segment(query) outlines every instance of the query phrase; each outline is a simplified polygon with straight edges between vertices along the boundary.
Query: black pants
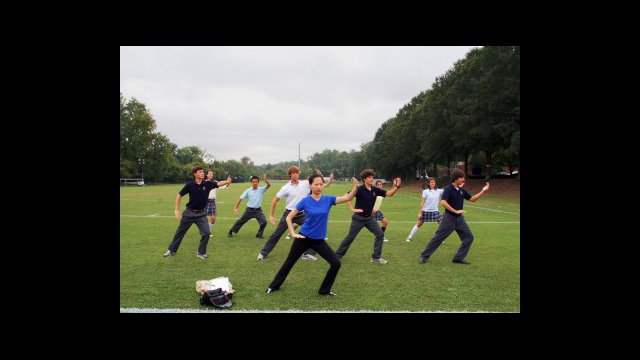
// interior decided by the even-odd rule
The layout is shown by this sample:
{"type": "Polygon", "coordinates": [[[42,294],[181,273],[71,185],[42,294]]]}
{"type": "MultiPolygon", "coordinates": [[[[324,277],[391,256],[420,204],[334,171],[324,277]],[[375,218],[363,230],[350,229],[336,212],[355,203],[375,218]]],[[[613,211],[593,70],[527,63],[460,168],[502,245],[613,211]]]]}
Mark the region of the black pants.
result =
{"type": "Polygon", "coordinates": [[[301,256],[307,249],[312,248],[324,259],[330,264],[330,266],[320,287],[318,293],[324,295],[329,293],[341,266],[341,262],[329,245],[324,239],[318,240],[307,238],[295,238],[293,242],[287,258],[282,266],[269,286],[271,289],[279,289],[295,264],[301,256]]]}
{"type": "MultiPolygon", "coordinates": [[[[275,231],[271,234],[263,247],[260,252],[265,258],[271,252],[278,242],[282,236],[288,229],[286,218],[289,214],[291,210],[286,209],[283,214],[277,226],[275,231]]],[[[307,215],[303,212],[300,212],[292,219],[292,223],[297,224],[301,227],[304,222],[307,215]]],[[[314,255],[317,253],[312,249],[308,250],[304,253],[314,255]]]]}
{"type": "Polygon", "coordinates": [[[429,258],[447,237],[455,230],[458,234],[462,242],[458,250],[453,259],[453,261],[462,261],[466,256],[473,241],[474,237],[467,224],[463,215],[456,216],[446,212],[445,213],[436,232],[421,254],[421,258],[429,258]]]}

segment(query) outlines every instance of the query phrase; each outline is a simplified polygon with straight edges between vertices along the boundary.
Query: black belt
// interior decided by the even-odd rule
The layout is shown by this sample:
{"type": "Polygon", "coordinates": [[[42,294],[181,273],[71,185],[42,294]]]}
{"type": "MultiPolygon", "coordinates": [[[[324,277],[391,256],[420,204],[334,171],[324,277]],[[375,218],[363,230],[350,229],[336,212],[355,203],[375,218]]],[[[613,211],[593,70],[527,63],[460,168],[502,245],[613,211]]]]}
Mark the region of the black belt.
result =
{"type": "Polygon", "coordinates": [[[198,210],[190,208],[187,208],[194,212],[199,213],[199,212],[203,212],[205,211],[204,209],[198,210]]]}
{"type": "Polygon", "coordinates": [[[246,208],[254,211],[260,210],[262,208],[259,208],[261,207],[257,208],[248,207],[246,208]]]}

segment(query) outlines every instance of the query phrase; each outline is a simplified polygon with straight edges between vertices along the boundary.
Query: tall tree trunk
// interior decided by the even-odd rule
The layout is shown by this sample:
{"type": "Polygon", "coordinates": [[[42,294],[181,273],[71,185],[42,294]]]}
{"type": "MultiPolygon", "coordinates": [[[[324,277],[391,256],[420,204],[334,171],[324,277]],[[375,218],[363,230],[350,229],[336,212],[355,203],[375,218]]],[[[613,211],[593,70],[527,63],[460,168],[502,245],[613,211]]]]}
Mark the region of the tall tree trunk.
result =
{"type": "Polygon", "coordinates": [[[468,167],[469,151],[465,151],[465,158],[464,163],[465,173],[465,177],[468,177],[469,173],[468,171],[468,167]]]}
{"type": "Polygon", "coordinates": [[[485,179],[487,180],[491,179],[492,169],[492,156],[491,152],[489,152],[485,151],[487,160],[487,163],[486,167],[487,171],[485,179]]]}
{"type": "Polygon", "coordinates": [[[437,164],[435,160],[433,162],[433,175],[432,175],[436,180],[438,177],[438,175],[437,164]]]}

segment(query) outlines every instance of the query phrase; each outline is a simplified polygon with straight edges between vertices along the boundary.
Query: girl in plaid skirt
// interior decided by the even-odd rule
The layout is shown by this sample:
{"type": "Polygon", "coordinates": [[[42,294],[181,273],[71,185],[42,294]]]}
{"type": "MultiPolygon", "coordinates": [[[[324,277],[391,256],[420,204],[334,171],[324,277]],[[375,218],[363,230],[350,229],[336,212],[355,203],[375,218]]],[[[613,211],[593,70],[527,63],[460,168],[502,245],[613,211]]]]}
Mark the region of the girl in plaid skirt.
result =
{"type": "MultiPolygon", "coordinates": [[[[215,223],[217,214],[216,199],[217,192],[218,188],[211,190],[209,194],[208,199],[205,210],[206,210],[208,216],[210,216],[210,229],[211,233],[210,237],[214,236],[213,235],[213,226],[215,223]]],[[[213,171],[208,169],[205,181],[213,181],[213,171]]],[[[228,185],[220,186],[219,189],[226,189],[228,185]]]]}
{"type": "Polygon", "coordinates": [[[425,222],[435,222],[440,223],[442,216],[438,210],[438,205],[441,197],[444,190],[436,188],[436,182],[435,178],[429,178],[428,184],[428,188],[423,191],[418,216],[418,220],[412,229],[405,241],[410,242],[412,237],[414,236],[418,229],[425,222]]]}

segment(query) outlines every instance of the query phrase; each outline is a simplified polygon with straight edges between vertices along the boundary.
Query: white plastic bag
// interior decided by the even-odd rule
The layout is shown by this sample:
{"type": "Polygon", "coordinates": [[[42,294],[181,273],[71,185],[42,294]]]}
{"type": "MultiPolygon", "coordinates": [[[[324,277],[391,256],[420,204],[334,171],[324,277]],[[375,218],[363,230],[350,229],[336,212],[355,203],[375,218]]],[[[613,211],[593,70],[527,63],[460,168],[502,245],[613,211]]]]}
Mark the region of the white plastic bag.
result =
{"type": "Polygon", "coordinates": [[[219,288],[223,290],[228,297],[236,291],[232,287],[232,285],[227,277],[220,277],[209,280],[200,280],[196,281],[196,290],[201,296],[205,292],[209,290],[213,290],[219,288]]]}

